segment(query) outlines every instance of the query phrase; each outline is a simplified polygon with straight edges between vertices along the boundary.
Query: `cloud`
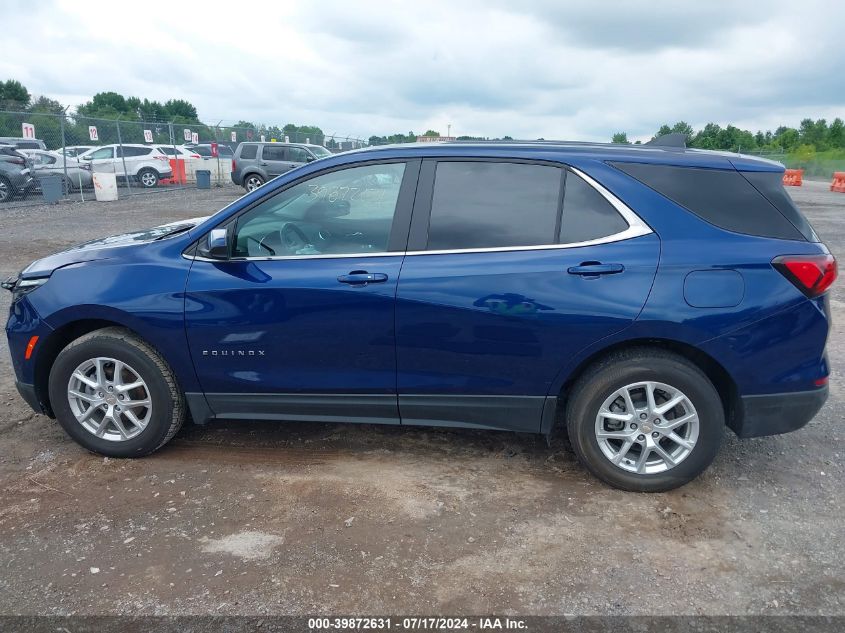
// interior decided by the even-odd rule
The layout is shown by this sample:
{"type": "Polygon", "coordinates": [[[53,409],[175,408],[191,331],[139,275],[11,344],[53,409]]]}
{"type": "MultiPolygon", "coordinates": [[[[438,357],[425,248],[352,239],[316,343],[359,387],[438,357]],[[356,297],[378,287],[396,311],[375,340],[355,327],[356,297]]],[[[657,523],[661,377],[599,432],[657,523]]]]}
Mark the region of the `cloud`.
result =
{"type": "Polygon", "coordinates": [[[615,131],[627,131],[630,137],[649,137],[660,124],[682,119],[694,124],[740,122],[753,129],[796,123],[803,117],[845,116],[845,94],[838,79],[845,57],[840,41],[845,5],[808,0],[796,12],[794,4],[781,0],[761,4],[714,0],[705,3],[624,0],[610,4],[583,1],[446,0],[430,2],[254,2],[239,9],[230,2],[174,3],[148,0],[142,12],[106,0],[58,0],[34,3],[13,0],[4,4],[5,46],[21,54],[0,56],[0,76],[21,79],[35,94],[47,94],[71,106],[105,89],[153,99],[185,98],[194,103],[204,121],[319,124],[325,131],[362,136],[431,128],[458,134],[605,140],[615,131]]]}

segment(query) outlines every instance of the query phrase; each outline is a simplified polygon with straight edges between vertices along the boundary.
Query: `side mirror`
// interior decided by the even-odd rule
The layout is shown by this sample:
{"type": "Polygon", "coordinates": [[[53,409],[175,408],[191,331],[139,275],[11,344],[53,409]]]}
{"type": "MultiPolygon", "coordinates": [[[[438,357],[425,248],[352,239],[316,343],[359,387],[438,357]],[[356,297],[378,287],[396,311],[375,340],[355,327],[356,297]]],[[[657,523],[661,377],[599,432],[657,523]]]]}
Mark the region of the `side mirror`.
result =
{"type": "Polygon", "coordinates": [[[227,259],[229,255],[227,230],[224,228],[212,229],[207,235],[203,243],[200,243],[199,252],[198,254],[204,257],[215,259],[227,259]]]}
{"type": "Polygon", "coordinates": [[[306,162],[313,162],[315,159],[315,157],[310,155],[309,154],[306,158],[306,162]]]}
{"type": "Polygon", "coordinates": [[[92,157],[90,156],[82,156],[80,157],[82,160],[91,161],[92,159],[92,157]]]}

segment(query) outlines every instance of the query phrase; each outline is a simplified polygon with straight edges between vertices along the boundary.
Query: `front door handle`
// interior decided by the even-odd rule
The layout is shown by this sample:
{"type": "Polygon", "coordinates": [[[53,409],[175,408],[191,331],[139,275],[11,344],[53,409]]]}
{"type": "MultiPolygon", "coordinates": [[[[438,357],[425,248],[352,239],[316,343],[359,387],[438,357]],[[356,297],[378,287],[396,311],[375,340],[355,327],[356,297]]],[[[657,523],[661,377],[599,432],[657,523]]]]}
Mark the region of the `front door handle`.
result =
{"type": "Polygon", "coordinates": [[[618,263],[604,264],[597,262],[583,262],[579,265],[568,268],[568,273],[586,277],[596,277],[600,275],[615,274],[620,273],[624,271],[624,266],[618,263]]]}
{"type": "Polygon", "coordinates": [[[341,275],[336,278],[341,283],[353,285],[366,285],[370,283],[385,283],[388,279],[388,275],[383,273],[369,273],[366,271],[353,271],[346,275],[341,275]]]}

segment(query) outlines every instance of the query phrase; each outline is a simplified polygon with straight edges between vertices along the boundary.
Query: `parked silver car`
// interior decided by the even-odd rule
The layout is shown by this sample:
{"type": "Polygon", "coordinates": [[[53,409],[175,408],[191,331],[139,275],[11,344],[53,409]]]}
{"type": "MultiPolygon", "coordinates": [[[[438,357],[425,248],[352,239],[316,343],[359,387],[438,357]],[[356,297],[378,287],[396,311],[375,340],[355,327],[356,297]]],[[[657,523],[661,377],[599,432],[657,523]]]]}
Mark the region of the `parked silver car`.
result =
{"type": "Polygon", "coordinates": [[[65,190],[87,188],[92,186],[93,180],[91,164],[72,158],[63,156],[60,152],[26,149],[19,150],[28,157],[33,175],[37,181],[44,176],[56,175],[62,177],[65,181],[65,190]]]}
{"type": "Polygon", "coordinates": [[[262,142],[244,142],[239,145],[232,160],[232,180],[235,184],[243,186],[247,191],[252,191],[269,180],[302,165],[333,154],[323,146],[308,144],[262,142]]]}

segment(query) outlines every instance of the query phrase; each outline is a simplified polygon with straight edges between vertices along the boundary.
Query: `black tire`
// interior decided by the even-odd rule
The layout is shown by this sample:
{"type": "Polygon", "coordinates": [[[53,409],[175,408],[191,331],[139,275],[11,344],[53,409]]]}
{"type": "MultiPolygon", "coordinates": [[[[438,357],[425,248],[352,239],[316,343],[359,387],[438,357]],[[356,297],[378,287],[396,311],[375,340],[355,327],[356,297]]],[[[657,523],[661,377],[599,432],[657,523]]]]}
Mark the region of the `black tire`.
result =
{"type": "Polygon", "coordinates": [[[90,451],[111,457],[139,457],[156,451],[169,441],[178,431],[186,418],[186,409],[184,397],[168,364],[151,346],[127,330],[116,327],[110,327],[89,333],[73,341],[59,353],[50,371],[49,382],[50,403],[58,421],[67,433],[78,443],[90,451]],[[71,375],[82,362],[97,357],[108,357],[127,363],[138,374],[148,387],[152,410],[147,426],[137,436],[121,441],[112,441],[96,436],[79,423],[71,409],[68,397],[68,387],[71,375]]]}
{"type": "Polygon", "coordinates": [[[154,188],[159,184],[160,176],[158,172],[151,168],[144,168],[139,171],[136,178],[143,188],[154,188]]]}
{"type": "Polygon", "coordinates": [[[259,174],[255,173],[250,173],[245,175],[243,180],[244,184],[243,186],[246,191],[250,192],[254,190],[265,183],[265,181],[259,174]]]}
{"type": "Polygon", "coordinates": [[[10,181],[6,177],[0,176],[0,203],[6,202],[11,200],[14,194],[14,190],[10,181]]]}
{"type": "Polygon", "coordinates": [[[637,492],[660,492],[677,488],[691,481],[710,465],[718,452],[725,427],[724,410],[720,396],[710,380],[698,367],[681,356],[656,348],[638,348],[609,355],[587,369],[573,386],[566,408],[567,429],[573,449],[581,462],[592,474],[615,488],[637,492]],[[698,438],[689,454],[672,468],[660,473],[642,473],[630,472],[614,464],[601,450],[596,433],[597,416],[603,403],[615,390],[641,381],[654,381],[673,386],[684,393],[695,408],[699,421],[698,438]]]}

